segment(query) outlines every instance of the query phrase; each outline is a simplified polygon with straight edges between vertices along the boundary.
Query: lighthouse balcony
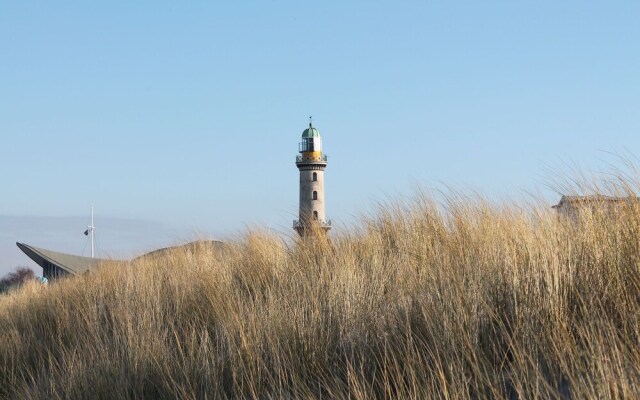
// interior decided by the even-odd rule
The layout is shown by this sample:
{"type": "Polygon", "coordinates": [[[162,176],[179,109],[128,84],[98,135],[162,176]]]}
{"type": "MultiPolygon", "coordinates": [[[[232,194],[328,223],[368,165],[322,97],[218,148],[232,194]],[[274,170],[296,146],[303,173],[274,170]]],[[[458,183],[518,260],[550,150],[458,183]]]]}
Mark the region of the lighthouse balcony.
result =
{"type": "Polygon", "coordinates": [[[330,229],[331,227],[331,220],[322,221],[322,220],[303,221],[301,220],[294,220],[293,223],[293,228],[295,229],[308,228],[306,227],[312,226],[326,229],[330,229]]]}
{"type": "Polygon", "coordinates": [[[296,156],[296,161],[297,163],[310,162],[321,162],[326,163],[328,159],[326,154],[308,155],[303,154],[296,156]]]}

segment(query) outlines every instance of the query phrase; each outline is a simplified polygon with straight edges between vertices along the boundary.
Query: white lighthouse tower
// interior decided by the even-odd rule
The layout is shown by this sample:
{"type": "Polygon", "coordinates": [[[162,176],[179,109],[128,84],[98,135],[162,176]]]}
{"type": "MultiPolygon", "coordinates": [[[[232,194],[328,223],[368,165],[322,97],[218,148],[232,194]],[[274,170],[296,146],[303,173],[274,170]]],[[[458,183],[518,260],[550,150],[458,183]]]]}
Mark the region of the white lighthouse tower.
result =
{"type": "Polygon", "coordinates": [[[313,232],[326,233],[331,227],[331,222],[326,219],[325,208],[324,171],[327,165],[327,157],[322,151],[322,140],[319,131],[313,127],[310,116],[309,128],[304,130],[302,134],[302,140],[299,145],[299,154],[296,158],[296,165],[300,172],[299,220],[294,221],[293,227],[301,236],[305,236],[315,233],[313,232]]]}

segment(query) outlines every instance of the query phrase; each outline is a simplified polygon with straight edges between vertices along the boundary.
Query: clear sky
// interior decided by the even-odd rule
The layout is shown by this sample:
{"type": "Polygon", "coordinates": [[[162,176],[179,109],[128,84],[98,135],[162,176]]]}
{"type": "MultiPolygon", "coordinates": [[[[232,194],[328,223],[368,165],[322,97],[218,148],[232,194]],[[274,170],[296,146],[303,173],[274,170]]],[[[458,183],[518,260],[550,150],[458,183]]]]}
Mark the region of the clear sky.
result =
{"type": "Polygon", "coordinates": [[[337,223],[347,220],[377,200],[410,193],[418,185],[437,188],[444,184],[479,189],[490,195],[508,195],[539,186],[546,167],[573,161],[587,168],[599,168],[608,151],[626,150],[640,156],[640,1],[431,1],[407,2],[351,1],[170,2],[150,1],[32,2],[0,1],[0,216],[62,217],[86,215],[92,202],[100,216],[149,221],[183,229],[199,229],[220,238],[250,226],[261,226],[288,233],[297,212],[298,172],[294,164],[298,140],[310,114],[322,135],[329,162],[326,174],[327,214],[337,223]]]}

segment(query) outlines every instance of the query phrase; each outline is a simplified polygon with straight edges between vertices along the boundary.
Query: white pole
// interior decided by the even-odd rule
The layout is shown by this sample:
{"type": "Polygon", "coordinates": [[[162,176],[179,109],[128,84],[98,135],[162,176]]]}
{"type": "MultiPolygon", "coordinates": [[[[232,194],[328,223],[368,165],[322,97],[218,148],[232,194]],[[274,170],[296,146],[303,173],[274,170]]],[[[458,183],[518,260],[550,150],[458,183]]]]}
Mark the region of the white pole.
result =
{"type": "Polygon", "coordinates": [[[92,203],[91,210],[91,225],[89,229],[90,230],[91,240],[91,258],[94,258],[94,228],[95,230],[94,223],[94,208],[92,203]]]}

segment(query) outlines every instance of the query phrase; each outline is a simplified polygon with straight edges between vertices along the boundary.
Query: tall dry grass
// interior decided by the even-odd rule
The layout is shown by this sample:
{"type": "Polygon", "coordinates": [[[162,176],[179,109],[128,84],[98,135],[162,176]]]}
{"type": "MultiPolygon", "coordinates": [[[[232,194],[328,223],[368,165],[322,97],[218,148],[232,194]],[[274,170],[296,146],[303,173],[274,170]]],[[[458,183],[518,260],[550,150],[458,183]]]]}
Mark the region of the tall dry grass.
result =
{"type": "Polygon", "coordinates": [[[524,398],[627,399],[640,397],[640,209],[632,205],[614,213],[587,215],[578,223],[566,222],[545,206],[524,208],[455,195],[439,203],[423,195],[408,204],[388,204],[349,232],[334,232],[330,240],[301,241],[289,246],[277,236],[258,232],[228,243],[222,250],[207,246],[180,249],[158,257],[143,258],[127,264],[107,266],[95,274],[64,280],[43,288],[34,284],[0,299],[0,397],[21,399],[224,398],[315,398],[319,399],[424,398],[474,399],[483,398],[524,398]]]}

